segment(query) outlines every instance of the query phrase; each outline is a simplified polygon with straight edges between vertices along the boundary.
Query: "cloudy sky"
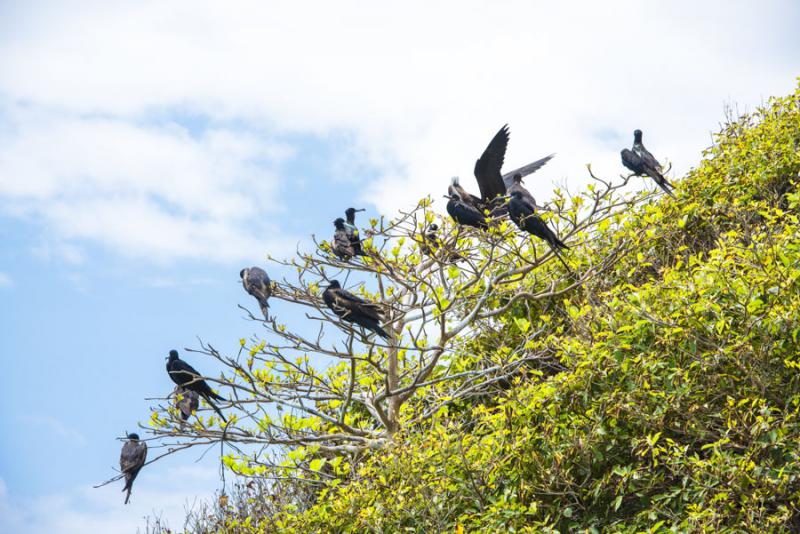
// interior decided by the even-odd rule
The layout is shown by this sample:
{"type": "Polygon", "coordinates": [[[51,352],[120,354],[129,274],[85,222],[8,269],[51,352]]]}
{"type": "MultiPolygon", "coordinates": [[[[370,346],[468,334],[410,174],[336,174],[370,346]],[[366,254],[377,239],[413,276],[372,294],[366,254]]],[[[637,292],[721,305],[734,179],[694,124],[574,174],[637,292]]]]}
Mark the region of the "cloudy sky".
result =
{"type": "MultiPolygon", "coordinates": [[[[254,330],[235,305],[250,303],[237,283],[241,266],[264,261],[267,254],[287,256],[311,234],[328,237],[332,221],[346,206],[367,207],[369,216],[390,215],[429,193],[439,198],[452,175],[461,175],[470,190],[473,163],[498,128],[508,121],[512,132],[506,162],[509,169],[555,151],[559,155],[528,183],[536,196],[545,199],[555,183],[577,188],[586,182],[586,162],[605,177],[620,174],[619,149],[630,144],[633,128],[645,130],[645,142],[657,156],[673,162],[675,179],[694,165],[729,106],[744,111],[792,90],[800,73],[800,5],[793,1],[529,2],[255,2],[61,2],[0,0],[0,354],[4,370],[0,377],[0,531],[27,533],[74,532],[134,532],[147,514],[161,514],[180,529],[183,506],[220,489],[215,463],[189,455],[159,463],[139,475],[131,505],[123,508],[118,486],[92,491],[118,461],[118,436],[148,418],[148,398],[171,390],[162,362],[169,348],[197,347],[197,336],[230,350],[254,330]]],[[[301,318],[278,304],[283,319],[301,318]]]]}

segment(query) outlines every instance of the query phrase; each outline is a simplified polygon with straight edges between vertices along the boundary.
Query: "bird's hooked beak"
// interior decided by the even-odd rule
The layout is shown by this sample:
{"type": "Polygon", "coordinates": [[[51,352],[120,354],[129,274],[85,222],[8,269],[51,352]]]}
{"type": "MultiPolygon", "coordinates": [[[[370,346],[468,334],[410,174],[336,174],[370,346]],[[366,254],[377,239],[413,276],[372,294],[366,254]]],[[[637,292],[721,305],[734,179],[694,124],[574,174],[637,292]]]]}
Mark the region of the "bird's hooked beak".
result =
{"type": "Polygon", "coordinates": [[[367,210],[365,209],[356,209],[353,211],[358,212],[363,212],[367,210]]]}

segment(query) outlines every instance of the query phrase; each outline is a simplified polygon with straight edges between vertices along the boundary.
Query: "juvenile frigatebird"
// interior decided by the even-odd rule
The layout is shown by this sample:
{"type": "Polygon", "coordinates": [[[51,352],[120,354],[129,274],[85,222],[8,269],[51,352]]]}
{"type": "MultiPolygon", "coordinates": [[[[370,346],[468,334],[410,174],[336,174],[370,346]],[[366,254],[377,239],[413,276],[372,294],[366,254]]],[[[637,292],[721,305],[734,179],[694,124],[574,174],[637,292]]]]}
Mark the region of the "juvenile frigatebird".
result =
{"type": "Polygon", "coordinates": [[[227,421],[221,411],[212,401],[213,399],[225,402],[225,398],[213,392],[200,373],[195,370],[191,365],[180,359],[177,350],[170,350],[166,369],[171,379],[178,385],[195,392],[204,398],[207,402],[226,423],[227,421]]]}
{"type": "Polygon", "coordinates": [[[559,254],[559,249],[568,249],[569,247],[560,240],[556,235],[536,213],[534,207],[524,200],[522,193],[519,191],[513,191],[508,206],[509,215],[512,220],[520,229],[538,237],[544,240],[550,246],[554,253],[569,271],[569,268],[559,254]]]}
{"type": "Polygon", "coordinates": [[[336,256],[345,261],[346,261],[357,255],[362,256],[366,255],[361,248],[360,243],[356,237],[357,248],[351,239],[345,224],[345,220],[340,217],[334,220],[335,231],[332,245],[332,249],[336,256]]]}
{"type": "Polygon", "coordinates": [[[507,187],[512,184],[514,175],[518,174],[523,177],[536,171],[546,164],[555,154],[549,155],[504,175],[501,171],[510,135],[507,123],[496,134],[475,164],[474,174],[479,186],[481,197],[479,198],[466,192],[460,185],[457,177],[454,177],[448,190],[449,194],[457,193],[462,201],[481,211],[488,210],[493,217],[501,216],[507,212],[502,200],[507,191],[507,187]]]}
{"type": "Polygon", "coordinates": [[[176,386],[174,393],[176,401],[176,405],[184,421],[188,420],[191,415],[199,408],[199,394],[196,392],[189,389],[186,389],[181,386],[176,386]]]}
{"type": "Polygon", "coordinates": [[[438,236],[438,225],[434,223],[430,223],[422,235],[422,242],[420,245],[420,251],[426,255],[433,255],[437,249],[441,246],[441,242],[438,236]]]}
{"type": "Polygon", "coordinates": [[[379,325],[384,317],[384,313],[377,304],[366,301],[343,289],[337,280],[332,280],[322,295],[325,303],[336,315],[342,319],[356,324],[375,333],[383,338],[388,340],[391,336],[379,325]]]}
{"type": "Polygon", "coordinates": [[[268,312],[269,306],[268,301],[272,291],[270,278],[264,270],[255,266],[254,267],[242,269],[240,275],[244,289],[258,301],[265,320],[269,320],[268,312]]]}
{"type": "Polygon", "coordinates": [[[488,224],[484,213],[472,205],[464,201],[455,190],[451,190],[450,195],[445,197],[449,199],[446,208],[451,217],[459,224],[469,226],[481,229],[488,229],[488,224]]]}
{"type": "Polygon", "coordinates": [[[355,225],[355,213],[365,211],[365,209],[356,209],[351,207],[344,211],[346,216],[345,227],[346,231],[352,245],[355,255],[366,255],[363,251],[358,229],[355,225]]]}
{"type": "Polygon", "coordinates": [[[642,145],[642,131],[638,129],[634,131],[634,142],[632,146],[632,150],[624,149],[620,152],[623,165],[630,170],[637,176],[647,175],[651,177],[663,191],[674,197],[671,190],[675,188],[666,179],[661,172],[663,167],[646,148],[642,145]]]}
{"type": "Polygon", "coordinates": [[[120,458],[120,468],[124,476],[125,481],[125,485],[122,491],[127,493],[124,503],[128,504],[130,497],[133,483],[146,460],[147,452],[147,446],[145,442],[141,441],[136,433],[131,433],[127,435],[128,440],[122,447],[120,458]]]}

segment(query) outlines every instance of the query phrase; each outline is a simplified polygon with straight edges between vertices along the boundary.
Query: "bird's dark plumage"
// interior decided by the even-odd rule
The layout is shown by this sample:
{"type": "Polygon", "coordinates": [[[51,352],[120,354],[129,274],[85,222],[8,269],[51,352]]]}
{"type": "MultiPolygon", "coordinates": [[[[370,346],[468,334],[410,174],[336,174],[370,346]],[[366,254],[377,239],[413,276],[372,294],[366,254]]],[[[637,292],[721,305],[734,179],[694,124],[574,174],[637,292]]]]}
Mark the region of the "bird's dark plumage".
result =
{"type": "Polygon", "coordinates": [[[474,170],[475,177],[478,183],[481,194],[481,198],[484,204],[489,203],[497,197],[504,195],[506,191],[501,172],[502,167],[509,139],[509,134],[508,125],[504,125],[497,133],[486,148],[481,156],[476,162],[474,170]]]}
{"type": "Polygon", "coordinates": [[[358,229],[355,225],[355,213],[365,211],[364,209],[356,209],[351,207],[345,210],[346,219],[344,226],[354,252],[358,256],[367,256],[363,251],[358,229]]]}
{"type": "Polygon", "coordinates": [[[213,392],[200,373],[195,370],[191,365],[180,359],[176,350],[171,350],[169,354],[168,360],[166,368],[171,379],[178,385],[195,392],[202,396],[224,421],[227,422],[226,418],[212,400],[226,401],[225,398],[213,392]]]}
{"type": "Polygon", "coordinates": [[[364,300],[343,289],[337,280],[332,280],[322,294],[325,304],[340,318],[358,325],[377,334],[387,340],[391,337],[379,324],[383,319],[383,313],[378,305],[364,300]]]}
{"type": "Polygon", "coordinates": [[[513,177],[510,185],[507,190],[509,195],[511,195],[515,192],[519,192],[526,203],[533,208],[536,208],[536,203],[534,198],[531,194],[522,184],[522,175],[518,173],[513,177]]]}
{"type": "Polygon", "coordinates": [[[488,226],[485,215],[476,208],[462,200],[456,193],[450,195],[446,208],[451,217],[459,224],[484,229],[488,228],[488,226]]]}
{"type": "Polygon", "coordinates": [[[176,401],[176,406],[180,412],[181,416],[184,421],[188,420],[191,415],[199,408],[199,394],[196,392],[189,389],[186,389],[181,386],[176,386],[174,393],[176,401]]]}
{"type": "Polygon", "coordinates": [[[334,222],[335,229],[332,247],[333,252],[341,259],[346,261],[357,255],[363,256],[366,255],[363,251],[358,236],[349,232],[346,226],[345,220],[341,218],[337,218],[334,222]]]}
{"type": "Polygon", "coordinates": [[[123,446],[120,457],[120,467],[125,479],[125,485],[122,491],[127,493],[124,504],[128,504],[130,497],[133,483],[146,460],[147,452],[147,446],[145,442],[139,440],[139,435],[132,433],[127,435],[128,440],[123,446]]]}
{"type": "Polygon", "coordinates": [[[241,269],[240,275],[244,289],[258,301],[265,320],[269,320],[268,310],[269,308],[268,299],[270,298],[272,290],[271,283],[269,276],[263,269],[254,266],[249,268],[241,269]]]}
{"type": "Polygon", "coordinates": [[[666,179],[661,172],[662,166],[648,150],[642,145],[642,132],[638,129],[634,131],[634,142],[631,150],[625,148],[621,152],[621,157],[623,165],[638,176],[646,175],[651,177],[661,189],[671,196],[674,196],[671,190],[674,188],[666,179]]]}
{"type": "Polygon", "coordinates": [[[429,255],[433,255],[440,246],[441,244],[438,234],[438,225],[432,222],[426,229],[422,236],[423,240],[420,246],[420,249],[423,254],[429,255]]]}
{"type": "Polygon", "coordinates": [[[568,249],[569,247],[560,240],[556,235],[538,215],[536,215],[534,207],[528,204],[518,190],[511,194],[511,198],[508,204],[509,215],[514,223],[521,229],[546,241],[557,254],[559,249],[568,249]]]}
{"type": "Polygon", "coordinates": [[[480,211],[483,211],[484,205],[481,198],[475,196],[469,193],[460,185],[458,177],[452,177],[450,186],[448,188],[448,196],[456,195],[466,204],[480,211]]]}

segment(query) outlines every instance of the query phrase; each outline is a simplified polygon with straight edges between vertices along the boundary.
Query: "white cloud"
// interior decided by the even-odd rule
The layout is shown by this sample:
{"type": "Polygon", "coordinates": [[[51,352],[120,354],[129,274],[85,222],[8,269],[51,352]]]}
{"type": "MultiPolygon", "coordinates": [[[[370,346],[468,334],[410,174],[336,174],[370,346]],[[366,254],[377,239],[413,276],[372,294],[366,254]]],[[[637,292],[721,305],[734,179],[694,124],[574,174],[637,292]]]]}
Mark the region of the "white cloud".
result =
{"type": "Polygon", "coordinates": [[[10,492],[4,481],[0,477],[0,532],[20,534],[83,534],[87,532],[100,532],[110,534],[127,534],[144,528],[146,517],[161,517],[175,531],[179,531],[183,525],[187,509],[197,502],[211,498],[218,482],[216,470],[197,466],[185,466],[167,469],[155,476],[155,472],[143,470],[135,482],[130,503],[125,506],[121,482],[95,489],[90,486],[82,486],[63,493],[45,494],[31,499],[17,498],[10,492]]]}
{"type": "Polygon", "coordinates": [[[47,433],[68,441],[77,446],[85,446],[88,442],[85,436],[78,430],[65,424],[60,420],[54,417],[45,415],[26,415],[18,417],[21,422],[30,425],[35,425],[39,428],[41,434],[41,427],[46,427],[47,433]]]}
{"type": "Polygon", "coordinates": [[[0,288],[10,287],[13,285],[13,281],[10,275],[0,271],[0,288]]]}
{"type": "MultiPolygon", "coordinates": [[[[439,196],[451,175],[471,176],[472,165],[495,131],[508,120],[513,135],[506,161],[510,169],[555,150],[559,154],[529,185],[537,196],[546,196],[553,180],[568,178],[574,187],[586,180],[586,162],[606,177],[620,173],[619,148],[629,145],[633,128],[645,129],[645,141],[659,158],[669,156],[679,174],[698,159],[728,100],[752,107],[770,95],[791,91],[800,63],[794,25],[799,8],[791,2],[647,2],[635,1],[566,3],[538,2],[407,2],[401,7],[352,0],[314,5],[242,2],[235,7],[212,2],[92,2],[84,10],[58,3],[19,5],[9,14],[14,22],[0,37],[0,91],[18,122],[6,127],[6,148],[0,156],[0,194],[38,215],[63,239],[98,241],[124,254],[153,257],[210,257],[219,261],[242,254],[258,244],[250,225],[259,220],[250,192],[262,199],[275,192],[273,175],[251,162],[273,159],[262,153],[263,135],[216,127],[197,140],[178,126],[151,126],[146,120],[178,111],[210,118],[211,124],[244,124],[253,132],[318,134],[323,141],[332,133],[347,133],[352,142],[332,167],[343,173],[363,162],[377,168],[380,176],[362,195],[389,214],[427,193],[439,196]]],[[[270,246],[259,240],[259,253],[270,246]]]]}

